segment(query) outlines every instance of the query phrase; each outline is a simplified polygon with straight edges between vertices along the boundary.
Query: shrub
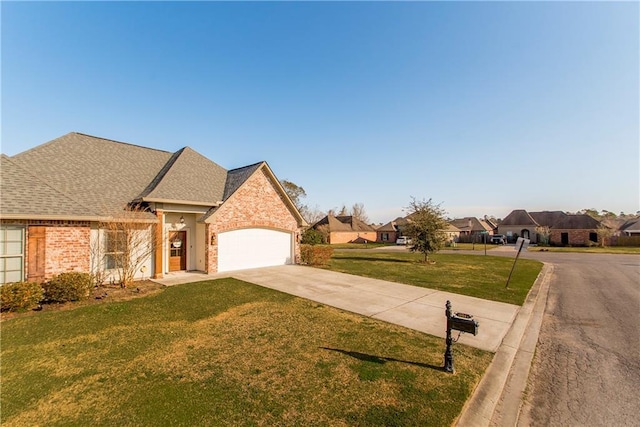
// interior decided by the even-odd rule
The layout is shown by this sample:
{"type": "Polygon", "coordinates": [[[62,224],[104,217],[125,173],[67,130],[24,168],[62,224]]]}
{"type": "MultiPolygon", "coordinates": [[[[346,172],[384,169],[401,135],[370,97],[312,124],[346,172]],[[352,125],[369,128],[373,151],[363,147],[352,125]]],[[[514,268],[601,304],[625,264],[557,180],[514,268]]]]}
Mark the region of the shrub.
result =
{"type": "Polygon", "coordinates": [[[330,259],[333,254],[333,248],[329,246],[321,246],[317,245],[301,244],[301,259],[302,263],[309,265],[319,266],[328,264],[330,259]]]}
{"type": "Polygon", "coordinates": [[[325,237],[322,233],[315,229],[311,228],[307,230],[302,234],[301,244],[308,244],[313,245],[326,243],[325,237]]]}
{"type": "Polygon", "coordinates": [[[43,290],[40,284],[31,282],[19,282],[15,283],[11,283],[0,286],[0,310],[5,311],[15,311],[31,309],[37,306],[43,300],[43,290]]]}
{"type": "Polygon", "coordinates": [[[61,302],[75,301],[88,298],[90,291],[93,286],[93,277],[88,273],[69,272],[62,273],[54,277],[47,282],[43,284],[45,301],[63,303],[61,302]]]}

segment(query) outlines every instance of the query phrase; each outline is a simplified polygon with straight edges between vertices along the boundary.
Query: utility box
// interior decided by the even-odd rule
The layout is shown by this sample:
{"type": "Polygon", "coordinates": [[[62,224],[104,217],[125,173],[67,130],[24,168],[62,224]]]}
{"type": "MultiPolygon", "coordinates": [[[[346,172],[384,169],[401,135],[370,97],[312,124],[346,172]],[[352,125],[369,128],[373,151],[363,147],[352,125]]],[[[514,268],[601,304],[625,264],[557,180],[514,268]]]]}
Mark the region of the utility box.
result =
{"type": "Polygon", "coordinates": [[[456,313],[449,318],[450,322],[451,329],[456,330],[463,332],[472,334],[476,336],[478,332],[479,323],[477,321],[473,320],[473,316],[465,313],[456,313]]]}

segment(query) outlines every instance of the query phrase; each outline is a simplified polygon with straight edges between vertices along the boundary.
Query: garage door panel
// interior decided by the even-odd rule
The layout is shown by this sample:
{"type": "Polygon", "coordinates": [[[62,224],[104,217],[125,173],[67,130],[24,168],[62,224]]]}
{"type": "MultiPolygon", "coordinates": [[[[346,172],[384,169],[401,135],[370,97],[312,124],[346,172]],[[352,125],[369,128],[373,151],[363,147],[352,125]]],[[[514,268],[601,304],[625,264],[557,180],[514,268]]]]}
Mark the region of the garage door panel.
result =
{"type": "Polygon", "coordinates": [[[290,264],[292,263],[292,237],[291,233],[265,229],[243,229],[220,233],[218,237],[218,272],[290,264]]]}

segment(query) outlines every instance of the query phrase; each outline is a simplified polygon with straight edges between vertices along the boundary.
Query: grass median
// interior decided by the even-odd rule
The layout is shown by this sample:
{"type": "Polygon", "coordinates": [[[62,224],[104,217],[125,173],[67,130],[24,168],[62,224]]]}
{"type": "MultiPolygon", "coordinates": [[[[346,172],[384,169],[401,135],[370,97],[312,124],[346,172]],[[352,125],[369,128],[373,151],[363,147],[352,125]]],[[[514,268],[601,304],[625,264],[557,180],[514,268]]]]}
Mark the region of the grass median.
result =
{"type": "Polygon", "coordinates": [[[368,426],[373,425],[450,426],[491,360],[492,354],[458,344],[454,346],[456,372],[453,376],[442,371],[444,340],[232,279],[221,279],[165,288],[159,294],[128,301],[96,304],[63,311],[44,312],[3,321],[1,358],[2,396],[2,426],[43,425],[225,425],[242,426],[305,425],[368,426]]]}
{"type": "Polygon", "coordinates": [[[505,287],[509,273],[514,263],[514,258],[474,255],[463,255],[452,253],[440,253],[428,256],[434,263],[426,264],[422,262],[423,254],[400,252],[341,251],[336,251],[327,268],[335,271],[358,275],[460,294],[496,301],[522,305],[530,289],[534,283],[542,267],[542,263],[532,260],[518,259],[508,288],[505,287]]]}

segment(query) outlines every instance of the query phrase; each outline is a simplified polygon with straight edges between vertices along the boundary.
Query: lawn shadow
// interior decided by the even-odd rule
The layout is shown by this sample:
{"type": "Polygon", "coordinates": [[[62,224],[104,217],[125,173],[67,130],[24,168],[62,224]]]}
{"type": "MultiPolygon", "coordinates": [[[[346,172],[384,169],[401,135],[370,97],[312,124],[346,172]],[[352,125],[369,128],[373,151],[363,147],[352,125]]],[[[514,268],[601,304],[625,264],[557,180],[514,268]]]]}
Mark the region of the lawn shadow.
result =
{"type": "Polygon", "coordinates": [[[383,262],[402,263],[410,263],[415,261],[409,259],[387,258],[366,257],[350,256],[333,256],[337,260],[363,261],[383,262]]]}
{"type": "Polygon", "coordinates": [[[380,364],[384,364],[388,362],[395,362],[408,364],[420,367],[427,368],[439,371],[444,371],[443,366],[438,366],[426,363],[403,360],[388,357],[384,357],[357,352],[340,349],[325,347],[320,347],[320,349],[337,352],[357,359],[363,361],[375,363],[380,364]]]}

